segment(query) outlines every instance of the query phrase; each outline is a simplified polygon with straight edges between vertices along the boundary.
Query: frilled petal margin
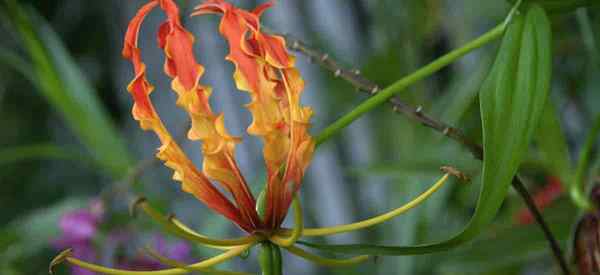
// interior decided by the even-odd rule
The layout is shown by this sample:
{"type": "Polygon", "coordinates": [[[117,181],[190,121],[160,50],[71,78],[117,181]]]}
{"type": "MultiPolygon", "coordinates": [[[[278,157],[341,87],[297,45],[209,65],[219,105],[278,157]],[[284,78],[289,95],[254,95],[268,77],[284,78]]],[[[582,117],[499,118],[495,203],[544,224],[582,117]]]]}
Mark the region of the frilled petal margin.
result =
{"type": "Polygon", "coordinates": [[[314,149],[314,142],[308,131],[312,108],[300,106],[300,96],[304,87],[303,81],[294,65],[294,59],[288,52],[283,38],[261,32],[259,17],[273,3],[269,2],[261,5],[251,12],[239,9],[222,0],[209,0],[195,8],[193,15],[214,14],[222,14],[220,32],[228,42],[230,51],[226,58],[235,65],[234,79],[238,89],[248,92],[252,100],[247,106],[254,120],[247,130],[250,134],[260,137],[264,144],[263,154],[266,162],[267,178],[266,208],[264,220],[266,227],[274,229],[278,227],[285,217],[293,198],[300,186],[305,171],[312,157],[314,149]]]}
{"type": "MultiPolygon", "coordinates": [[[[192,162],[185,154],[174,140],[160,119],[149,97],[154,87],[147,81],[145,64],[141,60],[140,50],[137,46],[139,32],[141,24],[148,13],[159,5],[165,10],[169,18],[175,17],[174,2],[170,1],[152,1],[142,7],[130,22],[126,34],[122,55],[133,63],[135,77],[128,86],[128,90],[132,95],[134,102],[132,113],[135,119],[139,121],[142,129],[151,130],[156,133],[162,144],[156,156],[164,161],[167,166],[174,170],[173,178],[181,182],[183,190],[192,194],[210,208],[231,220],[250,233],[254,227],[244,216],[238,208],[234,205],[215,187],[203,173],[197,170],[192,162]]],[[[164,69],[170,74],[178,76],[174,82],[189,86],[196,81],[201,71],[199,66],[191,66],[189,60],[175,62],[173,58],[168,58],[164,69]]],[[[165,35],[173,39],[182,39],[182,34],[178,32],[172,35],[165,35]]],[[[167,32],[164,23],[159,32],[159,36],[167,32]]],[[[173,24],[178,25],[179,20],[169,19],[173,24]]],[[[171,43],[180,47],[184,43],[171,43]]],[[[177,60],[186,58],[177,55],[177,60]]],[[[168,39],[163,43],[167,48],[168,39]]],[[[184,35],[190,39],[189,35],[184,35]]]]}

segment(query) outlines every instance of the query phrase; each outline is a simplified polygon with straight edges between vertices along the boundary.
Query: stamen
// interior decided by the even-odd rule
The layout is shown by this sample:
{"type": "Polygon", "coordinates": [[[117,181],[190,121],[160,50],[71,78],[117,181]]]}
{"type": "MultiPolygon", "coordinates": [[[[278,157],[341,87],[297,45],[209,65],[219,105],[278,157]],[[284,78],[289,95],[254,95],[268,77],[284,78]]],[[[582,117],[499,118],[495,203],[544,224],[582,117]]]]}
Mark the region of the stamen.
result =
{"type": "Polygon", "coordinates": [[[144,247],[144,252],[153,258],[160,263],[166,266],[179,268],[187,270],[191,272],[196,271],[200,271],[207,274],[222,275],[252,275],[251,273],[241,272],[228,271],[218,270],[211,268],[192,268],[188,267],[186,263],[180,262],[176,260],[165,257],[149,246],[144,247]]]}
{"type": "MultiPolygon", "coordinates": [[[[306,229],[303,230],[303,236],[320,236],[337,234],[362,229],[385,222],[417,206],[423,202],[444,185],[448,178],[449,174],[447,172],[443,177],[438,180],[433,186],[408,203],[396,209],[384,214],[359,222],[343,225],[322,228],[306,229]]],[[[289,229],[282,229],[280,232],[284,235],[290,235],[291,233],[289,229]]]]}
{"type": "Polygon", "coordinates": [[[301,205],[299,200],[296,195],[294,198],[293,203],[294,211],[295,225],[290,237],[288,238],[282,237],[277,235],[277,234],[270,237],[270,240],[274,243],[282,247],[287,247],[291,246],[302,236],[303,228],[304,228],[303,223],[303,213],[301,205]]]}
{"type": "MultiPolygon", "coordinates": [[[[181,230],[185,231],[189,234],[194,235],[201,238],[210,238],[207,236],[197,232],[190,228],[175,217],[175,215],[169,215],[168,220],[173,226],[177,227],[181,230]]],[[[231,246],[205,245],[203,246],[220,250],[228,250],[236,246],[233,245],[231,246]]]]}
{"type": "Polygon", "coordinates": [[[345,266],[357,264],[361,263],[369,259],[369,256],[363,255],[345,259],[335,259],[327,258],[310,253],[296,246],[291,246],[285,248],[290,252],[295,255],[320,265],[327,266],[345,266]]]}
{"type": "Polygon", "coordinates": [[[61,252],[56,256],[53,258],[49,266],[49,274],[54,274],[53,270],[55,266],[59,265],[60,264],[66,260],[66,258],[71,256],[72,254],[72,249],[70,248],[67,249],[61,252]]]}
{"type": "Polygon", "coordinates": [[[192,234],[193,230],[186,226],[187,230],[185,230],[177,226],[170,222],[168,217],[166,217],[152,207],[150,205],[146,200],[137,200],[135,206],[139,207],[156,222],[162,225],[166,229],[180,237],[193,242],[199,243],[199,244],[211,247],[213,246],[228,247],[239,245],[244,245],[259,241],[260,237],[258,236],[252,235],[235,239],[216,239],[210,238],[198,233],[192,234]]]}
{"type": "Polygon", "coordinates": [[[197,263],[185,266],[185,268],[175,268],[152,271],[137,271],[118,269],[106,267],[90,263],[68,256],[63,259],[71,264],[93,271],[104,274],[123,275],[164,275],[187,274],[191,272],[190,269],[193,270],[206,269],[235,257],[243,253],[257,243],[255,242],[234,248],[224,253],[197,263]]]}

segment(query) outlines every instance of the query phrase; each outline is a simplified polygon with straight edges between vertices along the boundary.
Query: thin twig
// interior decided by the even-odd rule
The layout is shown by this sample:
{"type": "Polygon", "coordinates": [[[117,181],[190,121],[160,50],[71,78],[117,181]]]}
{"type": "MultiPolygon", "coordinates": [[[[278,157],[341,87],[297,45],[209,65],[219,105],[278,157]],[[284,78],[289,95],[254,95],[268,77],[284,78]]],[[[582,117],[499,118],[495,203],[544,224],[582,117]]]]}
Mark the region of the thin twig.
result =
{"type": "MultiPolygon", "coordinates": [[[[343,68],[327,54],[321,52],[310,47],[305,43],[288,35],[284,34],[289,48],[305,55],[318,64],[330,71],[336,76],[348,82],[358,90],[373,96],[381,89],[378,85],[364,77],[358,69],[350,70],[343,68]]],[[[389,101],[394,112],[405,115],[419,122],[423,125],[431,128],[453,139],[466,146],[476,158],[483,159],[483,150],[481,146],[467,138],[459,129],[455,128],[424,113],[422,106],[414,107],[404,101],[398,97],[392,97],[389,101]]]]}
{"type": "MultiPolygon", "coordinates": [[[[333,73],[335,77],[341,78],[352,85],[358,90],[366,93],[371,96],[375,95],[380,89],[378,85],[361,75],[359,69],[347,69],[341,66],[333,59],[329,55],[309,46],[306,43],[287,34],[277,34],[284,37],[289,48],[306,56],[313,62],[315,62],[333,73]]],[[[397,97],[392,97],[389,101],[395,113],[402,114],[420,123],[425,126],[435,130],[465,146],[473,155],[476,159],[483,160],[483,147],[479,144],[469,139],[460,129],[453,127],[442,121],[432,117],[424,113],[422,106],[415,107],[409,104],[397,97]]],[[[522,198],[533,215],[548,241],[554,256],[564,274],[570,274],[567,263],[558,242],[551,231],[529,193],[517,175],[512,179],[512,185],[522,198]]]]}
{"type": "Polygon", "coordinates": [[[553,235],[549,227],[541,214],[538,209],[533,199],[526,188],[523,184],[518,175],[513,178],[512,183],[513,188],[520,194],[530,211],[533,215],[538,224],[542,230],[548,241],[554,256],[560,267],[562,273],[567,275],[570,274],[569,268],[567,263],[563,256],[562,250],[558,242],[553,235]]]}

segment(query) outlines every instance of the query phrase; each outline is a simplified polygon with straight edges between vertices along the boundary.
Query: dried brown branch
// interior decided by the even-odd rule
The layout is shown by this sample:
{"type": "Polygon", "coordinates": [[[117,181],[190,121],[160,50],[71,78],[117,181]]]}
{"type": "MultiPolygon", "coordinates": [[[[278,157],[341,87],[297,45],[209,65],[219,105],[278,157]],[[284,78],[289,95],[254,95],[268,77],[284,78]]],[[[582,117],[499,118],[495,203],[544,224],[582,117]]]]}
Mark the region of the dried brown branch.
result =
{"type": "MultiPolygon", "coordinates": [[[[287,44],[290,49],[301,53],[328,70],[333,73],[335,77],[339,77],[352,85],[358,90],[368,94],[371,96],[377,93],[381,89],[378,85],[363,76],[358,69],[347,69],[341,66],[327,54],[310,47],[305,43],[288,35],[284,34],[287,44]]],[[[467,147],[477,159],[483,159],[483,150],[481,146],[467,138],[460,130],[430,116],[424,112],[422,106],[414,107],[397,97],[392,97],[389,101],[394,112],[402,114],[415,120],[425,126],[433,129],[457,141],[467,147]]]]}

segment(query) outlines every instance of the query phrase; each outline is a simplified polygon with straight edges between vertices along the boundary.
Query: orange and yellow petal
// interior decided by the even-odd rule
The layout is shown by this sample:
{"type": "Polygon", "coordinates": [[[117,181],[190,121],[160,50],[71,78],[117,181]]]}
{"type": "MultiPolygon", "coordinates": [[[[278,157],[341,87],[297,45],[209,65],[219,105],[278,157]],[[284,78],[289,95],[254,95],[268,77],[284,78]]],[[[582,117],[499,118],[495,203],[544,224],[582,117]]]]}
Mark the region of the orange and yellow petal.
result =
{"type": "MultiPolygon", "coordinates": [[[[170,22],[168,26],[163,24],[159,31],[159,42],[169,49],[167,53],[170,57],[165,64],[165,69],[168,74],[176,77],[174,85],[191,89],[196,89],[196,83],[202,70],[200,66],[189,60],[184,50],[191,49],[192,38],[188,33],[184,33],[179,21],[175,19],[176,7],[172,1],[152,1],[143,6],[130,22],[125,38],[123,56],[132,62],[134,68],[135,76],[128,88],[134,100],[134,105],[132,111],[134,118],[140,122],[141,127],[145,130],[151,130],[156,133],[162,144],[157,155],[170,168],[174,170],[173,179],[182,182],[182,188],[196,197],[210,208],[230,219],[246,231],[252,231],[254,226],[237,207],[230,202],[208,179],[204,174],[197,170],[166,129],[155,110],[149,96],[153,89],[146,77],[146,68],[141,59],[140,50],[137,45],[138,36],[141,24],[146,15],[153,9],[159,5],[168,15],[170,22]]],[[[206,104],[202,104],[202,91],[198,91],[190,100],[196,103],[196,108],[208,108],[206,104]],[[196,97],[201,98],[195,101],[196,97]]]]}
{"type": "Polygon", "coordinates": [[[209,0],[195,8],[193,15],[212,14],[222,14],[219,30],[229,44],[230,51],[226,58],[235,65],[234,79],[238,88],[249,93],[252,101],[247,105],[254,119],[248,129],[248,133],[260,137],[264,144],[263,152],[267,169],[267,203],[264,221],[271,227],[277,227],[285,216],[293,198],[301,183],[304,172],[310,162],[314,148],[314,143],[308,131],[312,109],[300,105],[300,97],[305,85],[294,64],[294,57],[290,55],[285,46],[285,40],[281,37],[261,32],[259,16],[273,3],[267,2],[251,12],[240,9],[222,0],[209,0]]]}
{"type": "Polygon", "coordinates": [[[172,0],[164,0],[160,2],[161,8],[167,13],[167,20],[161,26],[159,33],[159,46],[164,49],[166,57],[165,66],[165,73],[172,78],[172,88],[178,96],[177,105],[187,111],[192,122],[188,137],[193,140],[202,140],[202,150],[204,157],[203,164],[203,172],[210,178],[218,182],[231,193],[246,222],[257,228],[262,226],[254,207],[256,202],[239,169],[234,157],[236,144],[240,142],[239,138],[230,135],[224,125],[224,118],[222,114],[215,114],[210,107],[209,98],[211,94],[210,88],[199,85],[199,81],[205,69],[197,62],[193,50],[194,37],[182,25],[179,18],[179,10],[172,0]]]}

